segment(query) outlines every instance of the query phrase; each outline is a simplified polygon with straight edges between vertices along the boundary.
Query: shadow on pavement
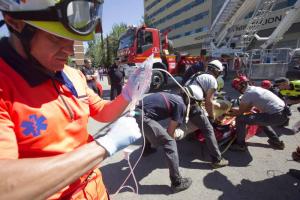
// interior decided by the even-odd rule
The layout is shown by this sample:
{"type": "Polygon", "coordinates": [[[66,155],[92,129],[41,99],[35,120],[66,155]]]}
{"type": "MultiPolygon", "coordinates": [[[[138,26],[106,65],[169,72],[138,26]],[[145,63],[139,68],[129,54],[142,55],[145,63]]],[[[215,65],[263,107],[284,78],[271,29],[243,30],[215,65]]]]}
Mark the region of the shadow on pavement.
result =
{"type": "MultiPolygon", "coordinates": [[[[277,135],[278,134],[279,136],[286,135],[294,135],[295,133],[292,129],[285,127],[273,127],[273,129],[277,135]]],[[[261,127],[260,127],[258,131],[258,133],[256,133],[256,136],[261,137],[267,137],[267,136],[264,132],[261,127]]]]}
{"type": "MultiPolygon", "coordinates": [[[[211,157],[210,157],[208,149],[205,143],[201,143],[194,139],[185,140],[177,141],[180,161],[180,166],[186,168],[195,169],[208,170],[212,170],[212,168],[209,162],[211,161],[211,157]],[[200,162],[193,162],[196,160],[200,160],[200,162]]],[[[253,159],[250,153],[248,152],[235,152],[228,150],[222,155],[228,160],[229,160],[229,165],[231,166],[240,167],[244,167],[249,165],[249,164],[253,159]]],[[[225,146],[221,146],[220,149],[221,153],[224,150],[225,146]]]]}
{"type": "MultiPolygon", "coordinates": [[[[167,195],[172,193],[171,189],[170,189],[169,185],[142,185],[139,183],[143,178],[148,176],[153,170],[158,169],[166,168],[166,164],[165,164],[163,156],[163,152],[160,150],[155,153],[146,157],[142,157],[139,163],[134,171],[135,176],[139,185],[139,194],[165,194],[167,195]]],[[[118,190],[120,186],[129,174],[129,169],[127,161],[123,159],[122,161],[106,165],[100,168],[103,175],[103,178],[109,194],[114,194],[118,190]]],[[[134,165],[140,155],[142,148],[139,148],[130,155],[130,159],[131,165],[134,165]]],[[[125,185],[134,186],[135,184],[133,180],[132,175],[125,185]]],[[[165,179],[169,179],[169,174],[164,174],[165,177],[159,177],[165,179]]],[[[128,190],[120,190],[121,193],[128,190]]],[[[158,183],[161,181],[157,180],[156,182],[158,183]]]]}
{"type": "Polygon", "coordinates": [[[234,199],[253,200],[264,200],[283,199],[294,200],[299,199],[300,193],[300,187],[299,185],[300,181],[291,177],[287,174],[283,174],[270,176],[267,179],[259,181],[254,181],[243,179],[238,185],[234,185],[233,183],[229,181],[227,177],[217,171],[208,174],[204,177],[203,182],[206,187],[213,190],[218,190],[224,193],[217,199],[222,200],[230,200],[234,199]]]}
{"type": "Polygon", "coordinates": [[[272,149],[272,146],[268,144],[259,143],[255,142],[247,142],[247,146],[249,146],[261,148],[267,148],[272,149]]]}
{"type": "MultiPolygon", "coordinates": [[[[160,147],[158,151],[146,157],[142,157],[139,163],[134,171],[136,178],[139,183],[139,194],[163,194],[167,195],[172,194],[170,187],[169,174],[167,173],[163,174],[163,177],[158,177],[161,179],[168,180],[169,185],[144,185],[140,184],[141,181],[155,170],[158,169],[167,169],[167,166],[164,155],[163,151],[160,147]]],[[[207,170],[211,171],[213,169],[208,162],[210,162],[210,157],[206,145],[194,140],[190,141],[185,139],[177,142],[180,163],[180,167],[184,169],[185,168],[192,169],[207,170]]],[[[101,169],[103,176],[104,181],[109,193],[114,194],[118,189],[129,173],[129,168],[126,160],[123,159],[119,162],[114,163],[103,166],[101,169]]],[[[230,161],[230,165],[240,167],[248,166],[252,160],[252,156],[248,153],[233,152],[227,151],[224,157],[230,161]]],[[[142,148],[140,147],[131,154],[130,159],[132,166],[134,164],[140,155],[142,148]]],[[[125,185],[135,186],[135,184],[132,177],[130,177],[125,185]]],[[[156,180],[155,183],[160,183],[160,180],[156,180]]],[[[126,191],[125,189],[120,192],[126,191]]]]}
{"type": "Polygon", "coordinates": [[[278,127],[274,128],[274,131],[279,135],[294,135],[295,133],[292,129],[284,127],[278,127]]]}

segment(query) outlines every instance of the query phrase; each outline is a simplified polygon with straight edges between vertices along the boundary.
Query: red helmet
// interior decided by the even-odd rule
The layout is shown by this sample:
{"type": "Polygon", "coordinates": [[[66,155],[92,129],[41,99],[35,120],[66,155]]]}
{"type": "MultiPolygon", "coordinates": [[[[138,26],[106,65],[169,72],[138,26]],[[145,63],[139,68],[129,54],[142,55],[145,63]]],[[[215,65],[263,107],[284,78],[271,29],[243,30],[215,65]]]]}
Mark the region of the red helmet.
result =
{"type": "Polygon", "coordinates": [[[249,82],[249,80],[246,76],[242,75],[240,76],[239,76],[233,79],[232,83],[232,87],[237,90],[240,91],[241,87],[242,86],[249,82]]]}
{"type": "Polygon", "coordinates": [[[265,89],[269,89],[273,86],[272,85],[271,81],[267,80],[263,80],[261,83],[261,87],[265,89]]]}

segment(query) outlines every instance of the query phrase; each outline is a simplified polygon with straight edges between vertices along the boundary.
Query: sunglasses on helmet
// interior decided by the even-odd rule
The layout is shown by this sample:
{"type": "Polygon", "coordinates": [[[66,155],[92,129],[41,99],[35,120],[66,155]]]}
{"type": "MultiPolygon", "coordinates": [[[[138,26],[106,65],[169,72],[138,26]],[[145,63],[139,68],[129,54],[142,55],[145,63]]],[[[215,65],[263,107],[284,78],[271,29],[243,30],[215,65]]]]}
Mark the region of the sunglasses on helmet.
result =
{"type": "Polygon", "coordinates": [[[102,31],[101,26],[101,22],[103,6],[103,0],[63,0],[55,5],[44,10],[22,11],[5,11],[6,14],[8,14],[14,18],[23,20],[34,21],[58,21],[62,23],[66,29],[76,34],[81,35],[87,35],[94,31],[98,33],[102,31]]]}

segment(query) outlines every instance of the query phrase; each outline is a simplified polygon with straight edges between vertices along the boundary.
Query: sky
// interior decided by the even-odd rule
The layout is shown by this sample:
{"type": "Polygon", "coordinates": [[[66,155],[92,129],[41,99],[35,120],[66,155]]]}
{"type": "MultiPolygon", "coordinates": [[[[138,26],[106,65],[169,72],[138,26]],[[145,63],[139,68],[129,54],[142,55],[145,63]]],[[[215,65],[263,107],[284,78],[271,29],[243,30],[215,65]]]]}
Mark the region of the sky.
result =
{"type": "Polygon", "coordinates": [[[144,0],[105,0],[103,11],[103,29],[104,35],[106,35],[110,32],[112,27],[114,24],[118,24],[122,22],[133,25],[138,25],[141,23],[142,17],[144,13],[144,0]]]}
{"type": "MultiPolygon", "coordinates": [[[[139,25],[142,19],[142,18],[144,11],[143,4],[144,0],[105,0],[104,2],[103,15],[103,30],[104,36],[110,33],[113,25],[116,24],[123,22],[127,24],[135,25],[139,25]]],[[[6,27],[2,26],[0,29],[0,36],[7,35],[7,31],[6,27]]],[[[0,16],[1,20],[2,16],[0,16]]]]}

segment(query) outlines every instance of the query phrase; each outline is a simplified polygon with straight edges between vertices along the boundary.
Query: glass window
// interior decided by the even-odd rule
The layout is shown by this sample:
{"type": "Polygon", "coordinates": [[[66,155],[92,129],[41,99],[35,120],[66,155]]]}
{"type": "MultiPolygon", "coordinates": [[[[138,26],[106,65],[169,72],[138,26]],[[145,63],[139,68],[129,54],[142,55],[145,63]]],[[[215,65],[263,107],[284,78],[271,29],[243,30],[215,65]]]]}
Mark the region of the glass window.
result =
{"type": "Polygon", "coordinates": [[[141,30],[138,33],[138,38],[137,53],[142,53],[149,49],[153,46],[153,37],[152,32],[141,30]]]}
{"type": "Polygon", "coordinates": [[[209,30],[208,26],[203,26],[205,27],[202,27],[186,32],[182,34],[180,34],[170,37],[171,40],[174,40],[182,37],[191,35],[196,33],[208,31],[209,30]]]}
{"type": "Polygon", "coordinates": [[[128,48],[133,46],[134,40],[135,31],[133,30],[128,30],[128,31],[125,35],[121,36],[119,44],[119,49],[121,49],[128,48]]]}
{"type": "MultiPolygon", "coordinates": [[[[186,12],[194,7],[199,5],[205,2],[207,0],[196,0],[192,2],[177,10],[163,18],[154,23],[154,26],[156,26],[160,24],[166,22],[164,21],[169,20],[185,12],[186,12]]],[[[181,1],[179,0],[172,0],[164,6],[162,7],[158,10],[149,15],[149,19],[151,19],[155,17],[157,15],[164,11],[168,8],[181,1]]]]}

